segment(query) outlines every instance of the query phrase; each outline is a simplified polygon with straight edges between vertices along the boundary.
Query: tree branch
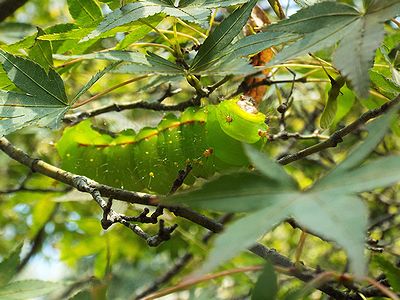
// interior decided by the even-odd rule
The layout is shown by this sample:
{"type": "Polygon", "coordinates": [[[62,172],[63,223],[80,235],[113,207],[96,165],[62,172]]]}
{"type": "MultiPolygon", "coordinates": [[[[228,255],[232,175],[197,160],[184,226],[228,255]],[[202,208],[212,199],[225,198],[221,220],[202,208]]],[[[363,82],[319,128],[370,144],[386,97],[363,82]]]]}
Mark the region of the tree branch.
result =
{"type": "MultiPolygon", "coordinates": [[[[41,160],[32,158],[22,150],[17,148],[9,142],[6,138],[2,137],[0,140],[0,149],[10,157],[34,171],[78,189],[79,191],[87,193],[89,191],[81,184],[84,180],[89,187],[99,192],[102,197],[110,198],[126,202],[154,206],[158,206],[158,196],[144,193],[130,191],[113,187],[99,183],[89,178],[72,173],[56,167],[41,160]]],[[[201,214],[187,208],[170,206],[164,206],[177,216],[182,217],[202,226],[214,232],[220,232],[223,228],[221,224],[201,214]]]]}
{"type": "Polygon", "coordinates": [[[285,165],[303,158],[328,148],[335,147],[342,142],[344,137],[352,132],[372,119],[384,113],[392,107],[400,103],[400,94],[397,97],[390,101],[385,103],[380,107],[369,111],[363,114],[355,121],[343,128],[335,132],[326,140],[302,150],[296,153],[285,156],[279,159],[278,163],[285,165]]]}
{"type": "Polygon", "coordinates": [[[5,19],[14,13],[17,9],[25,4],[28,0],[0,0],[0,22],[4,21],[5,19]]]}

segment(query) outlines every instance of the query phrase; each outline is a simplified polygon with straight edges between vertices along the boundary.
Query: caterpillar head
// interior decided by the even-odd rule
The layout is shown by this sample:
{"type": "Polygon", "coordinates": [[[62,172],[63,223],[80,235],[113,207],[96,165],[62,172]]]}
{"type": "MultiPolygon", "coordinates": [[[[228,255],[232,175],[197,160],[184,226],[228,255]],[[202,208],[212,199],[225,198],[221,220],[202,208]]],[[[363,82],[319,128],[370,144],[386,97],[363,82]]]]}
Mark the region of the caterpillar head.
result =
{"type": "Polygon", "coordinates": [[[257,142],[266,136],[260,133],[267,132],[268,127],[265,123],[265,115],[257,110],[254,100],[250,97],[246,96],[241,96],[241,97],[221,102],[216,109],[218,121],[223,131],[230,136],[240,141],[251,144],[257,142]]]}

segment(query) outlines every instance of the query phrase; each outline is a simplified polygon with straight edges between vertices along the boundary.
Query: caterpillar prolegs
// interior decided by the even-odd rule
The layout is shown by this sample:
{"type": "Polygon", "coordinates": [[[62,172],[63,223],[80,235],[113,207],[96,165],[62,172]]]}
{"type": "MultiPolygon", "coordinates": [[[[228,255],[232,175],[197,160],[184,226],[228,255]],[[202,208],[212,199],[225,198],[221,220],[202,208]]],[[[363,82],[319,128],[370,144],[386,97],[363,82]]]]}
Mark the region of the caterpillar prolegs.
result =
{"type": "Polygon", "coordinates": [[[256,145],[260,148],[265,144],[267,128],[265,121],[265,115],[257,111],[251,100],[243,98],[224,101],[217,105],[210,105],[200,108],[189,108],[184,111],[179,118],[172,114],[166,115],[156,128],[144,128],[135,134],[132,130],[123,131],[116,138],[100,133],[92,129],[89,121],[82,122],[74,127],[65,129],[62,137],[57,144],[57,149],[62,159],[63,168],[78,174],[87,176],[104,184],[136,191],[147,191],[159,194],[168,194],[179,172],[190,165],[192,169],[184,184],[192,184],[197,177],[208,178],[214,174],[235,167],[247,167],[249,163],[241,144],[243,142],[256,145]]]}

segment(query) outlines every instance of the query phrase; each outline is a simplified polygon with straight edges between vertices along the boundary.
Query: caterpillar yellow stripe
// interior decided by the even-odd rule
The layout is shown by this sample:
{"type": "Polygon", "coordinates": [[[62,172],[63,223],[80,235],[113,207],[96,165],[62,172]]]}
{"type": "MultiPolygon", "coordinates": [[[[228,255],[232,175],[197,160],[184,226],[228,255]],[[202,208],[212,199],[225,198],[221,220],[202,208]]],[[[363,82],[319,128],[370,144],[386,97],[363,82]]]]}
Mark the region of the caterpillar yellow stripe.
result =
{"type": "Polygon", "coordinates": [[[144,128],[137,133],[130,130],[122,132],[116,137],[112,137],[106,134],[102,134],[92,129],[90,121],[82,122],[74,127],[66,128],[56,147],[62,160],[62,167],[67,170],[93,179],[104,184],[136,191],[144,191],[160,194],[168,194],[180,170],[184,170],[189,164],[192,169],[184,184],[192,184],[197,177],[208,178],[218,172],[233,168],[248,167],[249,162],[242,148],[242,143],[255,144],[259,148],[263,147],[266,141],[268,127],[265,123],[265,115],[257,111],[251,99],[244,97],[224,101],[217,105],[209,105],[199,108],[187,108],[178,119],[174,114],[169,114],[154,128],[144,128]]]}

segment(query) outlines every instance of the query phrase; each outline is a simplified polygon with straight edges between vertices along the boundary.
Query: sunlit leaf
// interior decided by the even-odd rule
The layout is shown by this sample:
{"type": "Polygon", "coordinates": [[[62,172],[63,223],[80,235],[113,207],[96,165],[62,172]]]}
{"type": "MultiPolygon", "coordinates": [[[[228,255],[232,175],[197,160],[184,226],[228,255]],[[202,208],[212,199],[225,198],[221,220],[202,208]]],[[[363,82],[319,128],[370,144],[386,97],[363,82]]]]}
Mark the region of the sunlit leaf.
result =
{"type": "Polygon", "coordinates": [[[79,25],[83,26],[87,26],[101,17],[102,17],[102,13],[100,8],[97,3],[93,0],[68,0],[68,8],[71,15],[76,21],[79,25]]]}
{"type": "Polygon", "coordinates": [[[26,59],[9,54],[0,50],[0,60],[7,75],[14,84],[27,94],[8,91],[0,91],[0,136],[4,135],[29,125],[54,128],[58,127],[62,117],[69,108],[62,79],[54,70],[50,69],[48,73],[38,65],[26,59]]]}
{"type": "Polygon", "coordinates": [[[0,286],[4,286],[5,285],[17,274],[20,261],[20,254],[22,246],[23,245],[20,245],[14,249],[13,252],[10,253],[8,257],[4,258],[2,262],[0,264],[0,286]]]}

